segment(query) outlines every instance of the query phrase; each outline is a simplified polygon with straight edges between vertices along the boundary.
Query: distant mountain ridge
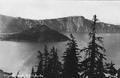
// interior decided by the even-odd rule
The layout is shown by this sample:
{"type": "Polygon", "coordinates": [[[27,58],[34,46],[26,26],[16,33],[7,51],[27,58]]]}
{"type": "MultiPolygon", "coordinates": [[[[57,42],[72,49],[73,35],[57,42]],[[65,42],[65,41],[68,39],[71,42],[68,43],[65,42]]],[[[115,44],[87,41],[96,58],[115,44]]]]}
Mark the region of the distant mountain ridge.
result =
{"type": "MultiPolygon", "coordinates": [[[[92,21],[82,16],[73,16],[65,17],[61,18],[51,19],[38,20],[26,19],[19,17],[13,17],[2,15],[0,15],[0,32],[3,33],[18,33],[28,29],[34,27],[38,25],[45,25],[52,29],[53,29],[59,32],[84,32],[82,33],[87,32],[89,32],[91,28],[92,24],[92,21]]],[[[97,32],[110,33],[120,33],[120,27],[119,25],[109,24],[102,22],[98,22],[96,26],[97,30],[97,32]]]]}
{"type": "MultiPolygon", "coordinates": [[[[91,31],[91,27],[93,23],[92,20],[86,19],[85,17],[81,16],[69,16],[71,17],[67,17],[55,19],[40,20],[39,20],[41,24],[43,24],[47,25],[51,28],[58,31],[63,32],[81,32],[85,33],[86,32],[90,32],[91,31]]],[[[96,25],[96,31],[102,33],[120,33],[120,25],[109,24],[102,22],[98,22],[96,25]]]]}

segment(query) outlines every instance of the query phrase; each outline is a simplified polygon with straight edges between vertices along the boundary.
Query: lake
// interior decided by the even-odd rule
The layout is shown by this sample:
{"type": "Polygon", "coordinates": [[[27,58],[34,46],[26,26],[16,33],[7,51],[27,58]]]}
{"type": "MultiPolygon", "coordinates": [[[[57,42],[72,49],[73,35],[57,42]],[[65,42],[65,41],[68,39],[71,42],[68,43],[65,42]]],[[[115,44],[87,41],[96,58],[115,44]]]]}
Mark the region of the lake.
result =
{"type": "MultiPolygon", "coordinates": [[[[21,72],[19,73],[25,74],[30,72],[32,66],[36,66],[35,65],[37,61],[36,59],[37,55],[37,51],[39,51],[39,50],[43,52],[44,45],[47,44],[48,48],[52,48],[50,47],[55,46],[57,49],[58,47],[58,53],[61,58],[62,54],[65,50],[66,46],[66,42],[47,43],[33,42],[22,42],[6,41],[0,41],[0,69],[4,69],[2,70],[9,72],[13,72],[14,76],[18,70],[19,71],[21,72]]],[[[108,58],[113,61],[113,63],[117,64],[116,65],[116,68],[119,68],[120,66],[120,59],[119,61],[120,55],[120,34],[102,34],[100,35],[104,37],[104,45],[107,51],[106,53],[108,58]]],[[[75,37],[78,43],[79,47],[83,47],[87,45],[88,39],[89,38],[88,35],[84,34],[74,34],[75,37]]]]}

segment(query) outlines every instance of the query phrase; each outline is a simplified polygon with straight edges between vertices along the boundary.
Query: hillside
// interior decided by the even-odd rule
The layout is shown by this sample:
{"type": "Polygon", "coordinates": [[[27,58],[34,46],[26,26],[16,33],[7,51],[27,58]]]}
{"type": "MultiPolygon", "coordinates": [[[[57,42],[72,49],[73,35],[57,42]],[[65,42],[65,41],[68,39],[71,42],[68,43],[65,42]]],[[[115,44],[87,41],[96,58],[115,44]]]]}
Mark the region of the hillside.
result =
{"type": "MultiPolygon", "coordinates": [[[[84,18],[86,17],[80,16],[70,16],[72,17],[67,17],[55,19],[40,20],[39,19],[40,23],[41,24],[43,24],[47,25],[51,28],[58,31],[63,32],[83,32],[83,33],[91,31],[90,30],[92,25],[92,21],[88,19],[84,18]]],[[[120,26],[119,25],[109,24],[102,22],[98,22],[96,26],[96,28],[97,32],[104,33],[120,33],[120,26]]]]}
{"type": "MultiPolygon", "coordinates": [[[[73,16],[60,18],[52,19],[37,20],[27,19],[22,18],[18,17],[13,17],[2,15],[0,15],[0,32],[3,33],[18,33],[28,29],[36,26],[37,25],[46,25],[50,28],[55,30],[59,32],[84,32],[82,33],[86,32],[89,32],[92,25],[92,21],[82,16],[73,16]]],[[[120,33],[120,27],[119,25],[109,24],[102,22],[98,22],[96,28],[97,26],[97,30],[98,32],[111,33],[120,33]]]]}

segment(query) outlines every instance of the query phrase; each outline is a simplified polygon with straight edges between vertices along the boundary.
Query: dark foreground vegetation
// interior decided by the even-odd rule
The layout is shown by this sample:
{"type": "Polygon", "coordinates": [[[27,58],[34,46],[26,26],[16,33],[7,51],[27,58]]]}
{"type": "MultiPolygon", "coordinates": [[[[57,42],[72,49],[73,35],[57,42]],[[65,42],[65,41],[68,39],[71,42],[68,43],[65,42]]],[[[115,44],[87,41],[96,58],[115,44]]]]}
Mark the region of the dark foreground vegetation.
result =
{"type": "Polygon", "coordinates": [[[97,36],[96,31],[96,25],[97,19],[95,14],[93,18],[93,23],[91,27],[91,32],[89,34],[89,42],[87,47],[81,48],[83,49],[78,48],[78,46],[74,37],[72,34],[70,36],[71,38],[67,44],[67,46],[66,50],[63,55],[63,60],[60,61],[58,56],[57,54],[57,50],[54,46],[49,52],[46,45],[43,52],[38,52],[39,56],[38,54],[39,63],[37,67],[37,71],[34,71],[34,67],[33,69],[32,67],[31,78],[120,78],[119,70],[116,70],[113,63],[112,62],[108,62],[108,60],[105,54],[106,51],[103,45],[103,37],[97,36]]]}

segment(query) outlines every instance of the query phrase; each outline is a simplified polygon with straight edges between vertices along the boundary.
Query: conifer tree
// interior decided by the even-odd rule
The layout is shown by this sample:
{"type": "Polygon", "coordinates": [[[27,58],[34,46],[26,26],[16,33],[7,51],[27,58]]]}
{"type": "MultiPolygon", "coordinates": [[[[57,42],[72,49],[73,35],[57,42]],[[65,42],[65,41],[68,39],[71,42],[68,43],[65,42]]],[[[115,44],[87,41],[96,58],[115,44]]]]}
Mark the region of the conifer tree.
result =
{"type": "Polygon", "coordinates": [[[48,68],[49,70],[48,63],[49,57],[49,53],[47,45],[44,46],[43,61],[43,72],[44,78],[48,78],[48,68]]]}
{"type": "Polygon", "coordinates": [[[93,20],[93,24],[91,28],[92,28],[92,30],[89,34],[90,38],[90,43],[89,41],[88,47],[83,48],[81,51],[82,52],[84,52],[86,56],[85,57],[85,58],[81,63],[80,65],[81,67],[80,71],[82,72],[81,77],[84,78],[88,77],[89,78],[104,78],[105,76],[104,72],[105,72],[104,64],[104,60],[106,60],[105,53],[105,48],[103,46],[103,37],[98,37],[96,34],[96,23],[97,19],[95,14],[93,20]]]}
{"type": "Polygon", "coordinates": [[[29,78],[35,78],[35,72],[33,67],[32,66],[31,77],[29,78]]]}
{"type": "Polygon", "coordinates": [[[43,75],[43,55],[39,50],[38,53],[38,57],[37,55],[39,62],[36,74],[38,78],[41,78],[43,75]]]}
{"type": "Polygon", "coordinates": [[[67,48],[65,52],[64,53],[64,57],[63,55],[64,59],[63,62],[64,60],[63,69],[63,78],[79,78],[78,69],[78,49],[79,51],[78,46],[75,39],[72,34],[70,35],[71,39],[70,40],[67,44],[68,47],[67,48]]]}
{"type": "Polygon", "coordinates": [[[53,47],[50,52],[50,58],[48,62],[48,68],[49,66],[48,71],[48,78],[60,78],[61,67],[61,63],[58,58],[57,51],[58,50],[53,47]]]}
{"type": "Polygon", "coordinates": [[[37,71],[36,73],[38,78],[43,78],[41,77],[46,78],[47,78],[48,74],[48,66],[49,54],[48,49],[46,44],[44,47],[44,52],[43,53],[39,51],[37,52],[39,53],[38,58],[39,62],[38,66],[37,71]]]}
{"type": "Polygon", "coordinates": [[[109,77],[112,78],[116,77],[117,71],[114,66],[115,64],[111,62],[112,63],[107,63],[106,65],[107,69],[106,67],[107,70],[106,73],[109,74],[109,77]]]}

